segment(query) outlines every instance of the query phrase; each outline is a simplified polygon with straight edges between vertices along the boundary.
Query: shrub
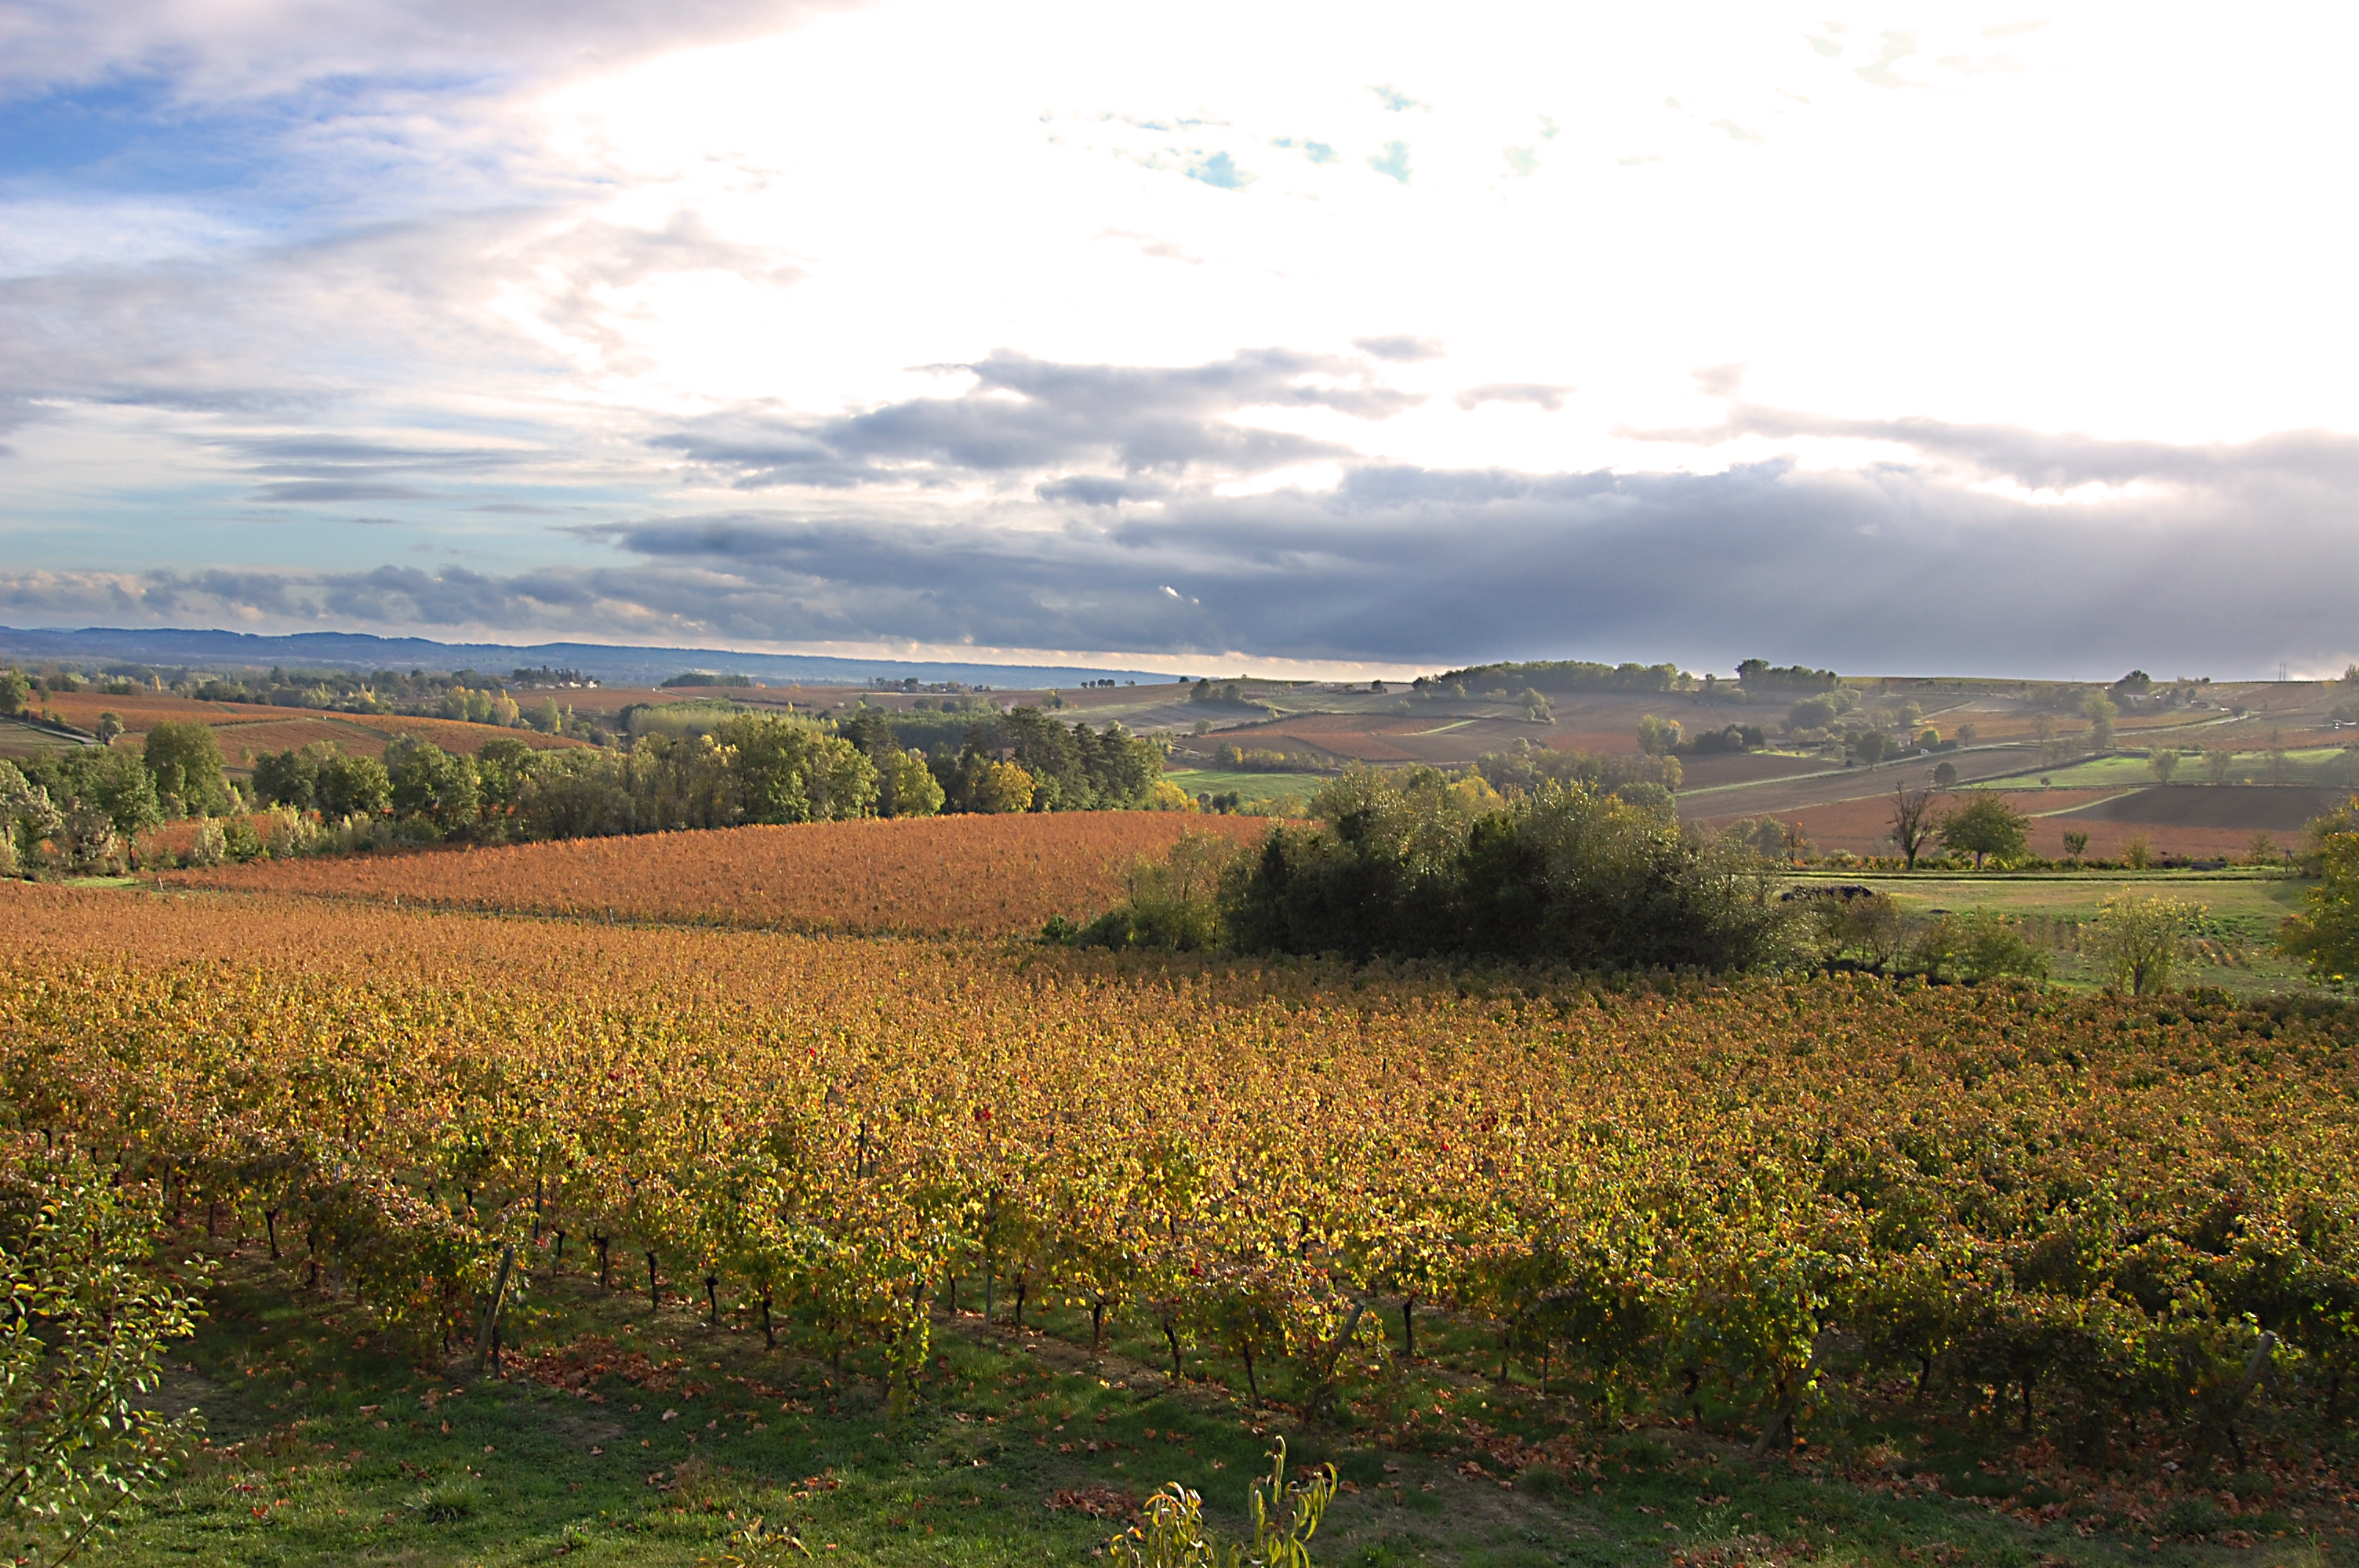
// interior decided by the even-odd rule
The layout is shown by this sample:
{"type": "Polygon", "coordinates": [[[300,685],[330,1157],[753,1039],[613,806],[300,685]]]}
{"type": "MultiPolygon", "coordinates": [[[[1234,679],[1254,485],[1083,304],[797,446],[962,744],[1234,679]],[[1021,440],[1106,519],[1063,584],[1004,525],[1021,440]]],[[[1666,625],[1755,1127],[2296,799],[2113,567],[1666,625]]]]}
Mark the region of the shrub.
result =
{"type": "Polygon", "coordinates": [[[2189,925],[2203,913],[2202,906],[2168,896],[2115,896],[2103,904],[2087,946],[2105,968],[2109,983],[2117,990],[2138,996],[2157,994],[2166,988],[2189,925]]]}
{"type": "Polygon", "coordinates": [[[1933,978],[1976,982],[2011,976],[2043,980],[2049,973],[2049,961],[2003,916],[1989,911],[1975,911],[1962,914],[1945,914],[1929,925],[1919,935],[1910,952],[1910,966],[1933,978]]]}
{"type": "Polygon", "coordinates": [[[1359,768],[1322,788],[1310,806],[1323,827],[1277,829],[1228,876],[1223,902],[1231,939],[1245,950],[1348,954],[1462,954],[1560,961],[1586,968],[1748,968],[1773,956],[1783,923],[1770,898],[1762,862],[1747,852],[1690,842],[1664,816],[1585,786],[1549,783],[1500,804],[1460,788],[1430,768],[1386,773],[1359,768]]]}

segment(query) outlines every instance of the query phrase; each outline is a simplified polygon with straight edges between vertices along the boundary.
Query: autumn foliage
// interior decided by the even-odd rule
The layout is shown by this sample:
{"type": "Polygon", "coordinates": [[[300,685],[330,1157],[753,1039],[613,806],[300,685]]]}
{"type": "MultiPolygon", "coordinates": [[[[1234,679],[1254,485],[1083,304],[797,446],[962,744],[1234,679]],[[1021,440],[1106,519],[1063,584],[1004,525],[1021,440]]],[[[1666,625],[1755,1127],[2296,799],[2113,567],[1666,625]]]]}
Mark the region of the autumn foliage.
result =
{"type": "Polygon", "coordinates": [[[428,1346],[467,1336],[505,1247],[544,1273],[560,1232],[623,1287],[694,1295],[863,1353],[900,1387],[925,1365],[931,1308],[947,1292],[1078,1306],[1151,1331],[1181,1372],[1215,1355],[1317,1405],[1373,1385],[1412,1314],[1442,1304],[1493,1326],[1505,1354],[1543,1355],[1603,1413],[1709,1400],[1723,1421],[1776,1436],[1840,1387],[1890,1382],[2081,1433],[2223,1430],[2249,1397],[2310,1422],[2347,1421],[2359,1302],[2359,1023],[2337,1005],[2104,998],[1848,978],[1590,983],[1544,973],[1089,955],[1066,950],[469,918],[296,899],[187,897],[0,888],[0,1060],[15,1116],[187,1198],[266,1216],[391,1325],[428,1346]],[[2249,1370],[2275,1353],[2279,1375],[2261,1395],[2249,1370]]]}
{"type": "Polygon", "coordinates": [[[843,821],[544,843],[526,846],[270,861],[169,874],[167,883],[212,889],[309,894],[447,908],[828,932],[997,935],[1037,932],[1051,915],[1087,916],[1120,896],[1122,867],[1138,856],[1162,854],[1189,827],[1257,841],[1269,825],[1261,819],[1154,813],[1060,813],[843,821]]]}

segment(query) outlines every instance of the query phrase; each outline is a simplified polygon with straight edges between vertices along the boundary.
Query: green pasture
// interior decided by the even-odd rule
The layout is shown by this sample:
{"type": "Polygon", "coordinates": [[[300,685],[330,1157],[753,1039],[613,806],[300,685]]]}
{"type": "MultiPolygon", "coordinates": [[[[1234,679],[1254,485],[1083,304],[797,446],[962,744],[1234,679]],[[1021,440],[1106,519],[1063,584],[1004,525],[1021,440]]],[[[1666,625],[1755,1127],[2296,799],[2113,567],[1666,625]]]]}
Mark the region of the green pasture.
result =
{"type": "Polygon", "coordinates": [[[2213,871],[2168,871],[1949,873],[1811,871],[1796,874],[1798,884],[1864,885],[1891,896],[1907,913],[1919,917],[1989,910],[2019,924],[2035,944],[2049,950],[2056,980],[2075,987],[2099,984],[2104,978],[2079,950],[2083,929],[2115,895],[2168,896],[2201,907],[2177,984],[2214,984],[2240,994],[2309,988],[2304,968],[2275,952],[2274,938],[2286,916],[2300,912],[2313,882],[2282,871],[2240,868],[2213,871]]]}
{"type": "Polygon", "coordinates": [[[1192,795],[1235,793],[1248,805],[1291,795],[1306,799],[1329,781],[1329,775],[1313,773],[1268,773],[1212,769],[1187,769],[1169,771],[1162,776],[1192,795]]]}
{"type": "MultiPolygon", "coordinates": [[[[2099,756],[2052,769],[2031,768],[2000,780],[1976,781],[2008,787],[2035,787],[2043,781],[2056,788],[2136,788],[2158,783],[2146,755],[2099,756]]],[[[2354,765],[2353,753],[2342,748],[2316,748],[2287,752],[2288,768],[2283,783],[2308,784],[2359,784],[2359,765],[2354,765]]],[[[2241,751],[2225,781],[2230,784],[2269,783],[2266,752],[2241,751]]],[[[2173,782],[2180,784],[2199,784],[2210,781],[2202,757],[2182,754],[2173,782]]]]}

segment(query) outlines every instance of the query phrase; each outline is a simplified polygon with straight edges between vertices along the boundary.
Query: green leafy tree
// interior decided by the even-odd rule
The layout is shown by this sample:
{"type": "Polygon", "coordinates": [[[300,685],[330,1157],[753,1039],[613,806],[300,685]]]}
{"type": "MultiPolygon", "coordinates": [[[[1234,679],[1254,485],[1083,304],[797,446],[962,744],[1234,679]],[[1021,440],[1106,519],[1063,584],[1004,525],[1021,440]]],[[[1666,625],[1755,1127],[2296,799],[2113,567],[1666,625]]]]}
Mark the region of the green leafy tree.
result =
{"type": "Polygon", "coordinates": [[[2012,976],[2043,980],[2049,973],[2049,961],[2005,917],[1990,911],[1979,910],[1938,917],[1919,934],[1910,955],[1914,967],[1937,977],[1969,981],[1979,981],[2012,976]]]}
{"type": "Polygon", "coordinates": [[[2010,860],[2023,857],[2027,846],[2027,819],[2001,795],[1992,791],[1975,791],[1964,806],[1943,816],[1938,831],[1944,847],[1971,854],[1978,870],[1989,860],[2010,860]]]}
{"type": "Polygon", "coordinates": [[[2236,764],[2237,754],[2233,748],[2225,746],[2205,747],[2202,757],[2207,780],[2213,785],[2224,784],[2230,773],[2236,764]]]}
{"type": "Polygon", "coordinates": [[[445,833],[463,830],[478,821],[482,795],[472,758],[450,754],[432,743],[402,737],[386,750],[391,804],[397,816],[429,821],[445,833]]]}
{"type": "Polygon", "coordinates": [[[60,1563],[81,1553],[108,1530],[117,1511],[156,1487],[186,1452],[199,1426],[192,1412],[173,1418],[155,1409],[165,1346],[193,1333],[202,1273],[188,1265],[176,1279],[157,1254],[160,1216],[153,1189],[115,1181],[79,1152],[55,1152],[19,1132],[0,1152],[0,1266],[12,1308],[0,1326],[0,1521],[13,1562],[60,1563]]]}
{"type": "Polygon", "coordinates": [[[223,773],[218,738],[212,727],[199,723],[165,720],[153,725],[144,739],[143,761],[162,807],[168,816],[219,815],[229,808],[231,800],[223,773]]]}
{"type": "Polygon", "coordinates": [[[0,715],[14,717],[23,713],[25,701],[32,690],[31,682],[22,672],[14,668],[0,669],[0,715]]]}
{"type": "Polygon", "coordinates": [[[2279,932],[2280,950],[2306,964],[2315,980],[2340,987],[2359,975],[2359,799],[2321,826],[2327,830],[2316,835],[2319,883],[2308,893],[2305,912],[2288,920],[2279,932]]]}
{"type": "Polygon", "coordinates": [[[372,816],[388,810],[391,803],[391,779],[383,762],[364,756],[332,754],[323,759],[319,769],[315,804],[323,816],[332,819],[350,816],[372,816]]]}
{"type": "Polygon", "coordinates": [[[110,745],[125,732],[125,726],[120,714],[111,709],[100,713],[93,731],[102,743],[110,745]]]}
{"type": "Polygon", "coordinates": [[[2167,896],[2122,895],[2107,900],[2101,909],[2086,946],[2104,968],[2112,987],[2129,995],[2154,995],[2166,989],[2188,927],[2203,914],[2203,906],[2167,896]]]}
{"type": "Polygon", "coordinates": [[[2176,773],[2181,759],[2180,751],[2174,746],[2158,746],[2149,752],[2148,769],[2158,782],[2164,784],[2169,784],[2176,773]]]}
{"type": "Polygon", "coordinates": [[[2090,720],[2090,743],[2093,750],[2110,749],[2114,740],[2114,724],[2119,711],[2118,707],[2102,692],[2092,692],[2082,703],[2082,713],[2090,720]]]}
{"type": "Polygon", "coordinates": [[[1682,736],[1681,727],[1677,721],[1661,719],[1651,714],[1642,717],[1637,730],[1637,740],[1641,752],[1650,756],[1661,756],[1667,754],[1680,742],[1682,736]]]}
{"type": "Polygon", "coordinates": [[[879,778],[875,763],[852,742],[809,721],[778,715],[749,714],[725,720],[710,732],[713,743],[734,752],[731,765],[745,822],[781,823],[865,817],[875,814],[879,778]]]}

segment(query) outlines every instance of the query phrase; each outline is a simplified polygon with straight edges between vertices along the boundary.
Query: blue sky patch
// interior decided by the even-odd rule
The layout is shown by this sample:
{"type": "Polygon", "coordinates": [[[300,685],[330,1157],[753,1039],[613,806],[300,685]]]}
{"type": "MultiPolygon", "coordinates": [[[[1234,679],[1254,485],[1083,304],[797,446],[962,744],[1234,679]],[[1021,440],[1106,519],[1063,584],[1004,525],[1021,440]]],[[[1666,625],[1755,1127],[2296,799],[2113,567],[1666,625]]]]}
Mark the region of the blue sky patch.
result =
{"type": "Polygon", "coordinates": [[[1411,183],[1410,145],[1399,139],[1387,142],[1383,154],[1370,156],[1366,161],[1369,168],[1405,185],[1411,183]]]}

